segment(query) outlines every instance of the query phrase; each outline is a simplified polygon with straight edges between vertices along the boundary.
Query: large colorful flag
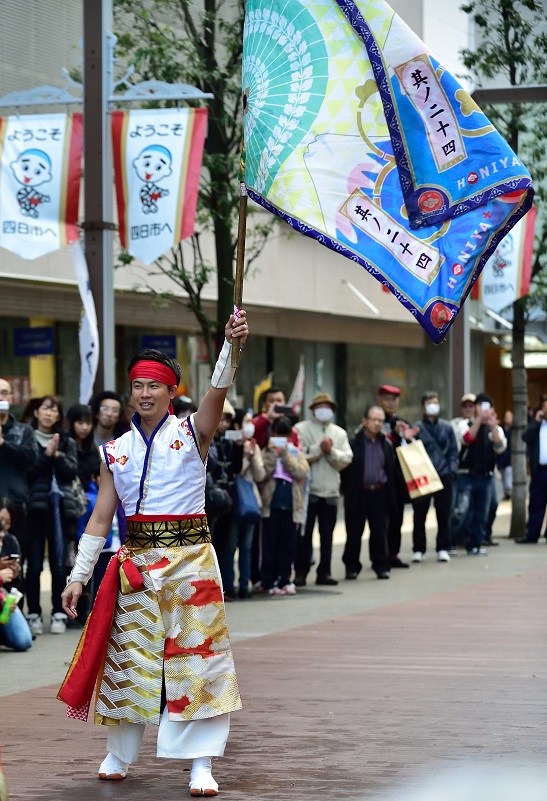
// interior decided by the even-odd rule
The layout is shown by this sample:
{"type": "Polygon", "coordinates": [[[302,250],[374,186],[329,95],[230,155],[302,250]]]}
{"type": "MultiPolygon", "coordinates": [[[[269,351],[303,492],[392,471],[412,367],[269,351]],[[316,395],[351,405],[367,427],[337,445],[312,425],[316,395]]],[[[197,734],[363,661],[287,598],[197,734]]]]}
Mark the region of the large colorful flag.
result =
{"type": "Polygon", "coordinates": [[[150,264],[169,249],[193,233],[207,121],[207,108],[191,109],[180,109],[115,111],[112,115],[113,149],[119,229],[122,246],[131,254],[146,264],[150,264]]]}
{"type": "Polygon", "coordinates": [[[78,239],[77,222],[81,172],[82,144],[82,114],[49,114],[45,115],[12,116],[0,119],[0,246],[25,259],[35,259],[78,239]]]}
{"type": "Polygon", "coordinates": [[[479,281],[475,284],[473,296],[482,301],[484,305],[493,311],[498,312],[510,305],[517,299],[529,293],[531,277],[536,215],[536,208],[532,207],[528,213],[523,217],[499,244],[482,271],[479,281]]]}
{"type": "Polygon", "coordinates": [[[363,266],[389,289],[418,320],[435,342],[442,340],[489,256],[515,223],[531,206],[533,192],[530,174],[467,93],[383,0],[246,0],[243,64],[244,131],[244,178],[250,197],[303,233],[363,266]]]}

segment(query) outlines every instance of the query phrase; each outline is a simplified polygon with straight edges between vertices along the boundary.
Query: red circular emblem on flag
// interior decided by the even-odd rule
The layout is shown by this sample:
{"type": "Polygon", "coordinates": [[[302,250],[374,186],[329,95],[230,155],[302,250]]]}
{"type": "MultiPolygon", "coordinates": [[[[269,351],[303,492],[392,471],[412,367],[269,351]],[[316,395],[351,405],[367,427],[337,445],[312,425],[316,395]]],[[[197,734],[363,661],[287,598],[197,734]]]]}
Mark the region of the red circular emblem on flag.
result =
{"type": "Polygon", "coordinates": [[[452,268],[452,271],[453,275],[458,276],[462,274],[463,272],[463,268],[461,264],[457,263],[455,263],[452,268]]]}
{"type": "Polygon", "coordinates": [[[428,190],[421,194],[418,200],[418,204],[420,211],[424,212],[424,213],[436,211],[442,208],[443,204],[443,197],[441,193],[435,190],[428,190]]]}
{"type": "Polygon", "coordinates": [[[475,172],[470,172],[467,178],[468,183],[473,184],[477,182],[479,177],[477,173],[475,172]]]}
{"type": "Polygon", "coordinates": [[[439,302],[434,305],[431,311],[430,315],[431,321],[434,326],[439,329],[443,327],[451,318],[452,314],[449,308],[443,304],[439,302]]]}

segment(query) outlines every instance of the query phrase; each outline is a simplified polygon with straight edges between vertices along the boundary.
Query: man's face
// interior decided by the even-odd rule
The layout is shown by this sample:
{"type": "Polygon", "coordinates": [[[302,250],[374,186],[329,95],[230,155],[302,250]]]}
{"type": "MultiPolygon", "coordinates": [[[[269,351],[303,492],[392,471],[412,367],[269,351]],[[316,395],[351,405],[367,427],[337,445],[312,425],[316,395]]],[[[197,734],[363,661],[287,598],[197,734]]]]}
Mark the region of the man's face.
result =
{"type": "Polygon", "coordinates": [[[475,404],[471,401],[466,401],[461,404],[461,413],[463,418],[467,420],[472,418],[474,414],[475,408],[475,404]]]}
{"type": "MultiPolygon", "coordinates": [[[[11,405],[13,401],[12,391],[9,383],[4,379],[0,378],[0,401],[8,402],[11,405]]],[[[2,414],[7,415],[7,410],[2,411],[0,408],[0,417],[2,414]]]]}
{"type": "Polygon", "coordinates": [[[108,429],[113,428],[118,421],[120,416],[121,406],[120,402],[114,399],[107,398],[102,401],[97,416],[97,421],[102,427],[108,429]]]}
{"type": "MultiPolygon", "coordinates": [[[[176,387],[168,387],[167,385],[155,380],[135,378],[132,382],[132,390],[131,401],[135,407],[140,416],[142,421],[160,419],[167,411],[170,403],[174,396],[176,391],[176,387]]],[[[117,412],[115,420],[110,424],[113,425],[118,420],[120,412],[120,403],[110,400],[106,402],[112,404],[117,403],[117,412]]]]}
{"type": "Polygon", "coordinates": [[[227,414],[223,414],[218,426],[217,429],[218,434],[221,436],[229,429],[232,423],[232,416],[227,414]]]}
{"type": "Polygon", "coordinates": [[[384,411],[387,416],[393,416],[396,412],[398,407],[399,397],[393,394],[381,394],[379,397],[379,405],[384,411]]]}
{"type": "Polygon", "coordinates": [[[371,439],[375,439],[380,433],[385,420],[384,412],[381,407],[375,406],[370,409],[367,416],[363,417],[363,425],[367,434],[371,439]]]}
{"type": "Polygon", "coordinates": [[[274,392],[267,392],[264,402],[264,411],[268,411],[272,406],[277,405],[285,405],[285,398],[284,393],[280,391],[274,392]]]}

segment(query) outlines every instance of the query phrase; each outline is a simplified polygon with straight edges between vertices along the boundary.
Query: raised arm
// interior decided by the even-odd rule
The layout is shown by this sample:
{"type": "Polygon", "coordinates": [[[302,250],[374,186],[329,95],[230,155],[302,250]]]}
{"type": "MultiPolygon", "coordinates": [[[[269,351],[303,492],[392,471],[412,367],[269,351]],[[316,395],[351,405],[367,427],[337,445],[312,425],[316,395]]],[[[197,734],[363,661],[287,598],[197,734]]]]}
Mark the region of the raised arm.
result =
{"type": "Polygon", "coordinates": [[[228,390],[232,383],[236,370],[231,367],[231,357],[232,347],[242,348],[246,341],[248,334],[248,328],[245,310],[241,310],[238,320],[231,314],[225,328],[225,341],[217,362],[211,381],[211,385],[194,416],[194,420],[199,438],[202,460],[206,458],[208,449],[217,427],[221,419],[224,402],[228,390]]]}

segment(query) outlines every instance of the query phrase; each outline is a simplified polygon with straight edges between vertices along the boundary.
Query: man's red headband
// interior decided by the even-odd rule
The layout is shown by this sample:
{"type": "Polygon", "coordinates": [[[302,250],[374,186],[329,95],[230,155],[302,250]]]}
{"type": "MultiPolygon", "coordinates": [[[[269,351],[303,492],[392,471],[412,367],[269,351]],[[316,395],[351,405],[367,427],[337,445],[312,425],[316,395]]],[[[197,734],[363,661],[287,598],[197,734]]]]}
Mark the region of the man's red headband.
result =
{"type": "Polygon", "coordinates": [[[143,378],[155,380],[168,386],[178,386],[179,381],[175,373],[170,367],[151,360],[141,360],[134,365],[129,374],[130,382],[138,378],[143,378]]]}

